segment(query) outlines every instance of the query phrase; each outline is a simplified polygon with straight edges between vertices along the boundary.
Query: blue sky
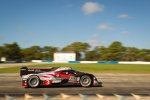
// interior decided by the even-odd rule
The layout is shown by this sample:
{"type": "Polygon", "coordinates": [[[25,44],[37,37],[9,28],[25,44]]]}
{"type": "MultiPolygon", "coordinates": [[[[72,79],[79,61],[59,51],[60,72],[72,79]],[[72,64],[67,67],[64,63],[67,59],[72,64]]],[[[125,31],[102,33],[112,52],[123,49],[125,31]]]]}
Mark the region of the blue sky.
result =
{"type": "Polygon", "coordinates": [[[94,46],[108,46],[111,42],[115,41],[119,41],[123,43],[123,45],[128,46],[140,48],[145,48],[150,49],[150,0],[0,0],[0,44],[16,42],[23,48],[29,47],[34,45],[45,46],[50,46],[63,47],[70,44],[70,43],[78,41],[82,42],[86,42],[94,46]]]}

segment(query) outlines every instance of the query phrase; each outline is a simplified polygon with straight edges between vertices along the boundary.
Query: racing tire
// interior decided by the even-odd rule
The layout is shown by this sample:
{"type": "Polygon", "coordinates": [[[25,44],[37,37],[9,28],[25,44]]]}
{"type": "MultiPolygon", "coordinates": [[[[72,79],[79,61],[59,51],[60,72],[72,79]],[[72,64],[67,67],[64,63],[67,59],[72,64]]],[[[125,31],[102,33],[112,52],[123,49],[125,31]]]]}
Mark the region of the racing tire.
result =
{"type": "Polygon", "coordinates": [[[33,75],[29,77],[27,81],[28,86],[32,88],[34,88],[39,87],[40,83],[40,80],[38,76],[34,75],[33,75]]]}
{"type": "Polygon", "coordinates": [[[83,75],[80,79],[80,83],[82,87],[88,87],[92,86],[93,82],[93,80],[91,76],[87,75],[83,75]]]}

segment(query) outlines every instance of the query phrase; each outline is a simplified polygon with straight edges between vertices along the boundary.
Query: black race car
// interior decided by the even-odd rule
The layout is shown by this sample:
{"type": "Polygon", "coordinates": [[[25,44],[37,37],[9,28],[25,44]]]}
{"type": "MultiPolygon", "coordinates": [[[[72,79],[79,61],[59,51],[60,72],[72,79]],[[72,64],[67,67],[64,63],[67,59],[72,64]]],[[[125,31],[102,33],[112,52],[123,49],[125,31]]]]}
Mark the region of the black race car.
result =
{"type": "Polygon", "coordinates": [[[101,86],[101,82],[98,81],[96,77],[92,74],[82,72],[71,69],[73,68],[67,67],[62,67],[46,68],[32,68],[22,67],[20,70],[20,75],[22,78],[22,86],[34,88],[41,86],[49,86],[54,84],[58,84],[58,85],[70,83],[75,85],[76,84],[80,85],[84,87],[97,86],[101,86]]]}

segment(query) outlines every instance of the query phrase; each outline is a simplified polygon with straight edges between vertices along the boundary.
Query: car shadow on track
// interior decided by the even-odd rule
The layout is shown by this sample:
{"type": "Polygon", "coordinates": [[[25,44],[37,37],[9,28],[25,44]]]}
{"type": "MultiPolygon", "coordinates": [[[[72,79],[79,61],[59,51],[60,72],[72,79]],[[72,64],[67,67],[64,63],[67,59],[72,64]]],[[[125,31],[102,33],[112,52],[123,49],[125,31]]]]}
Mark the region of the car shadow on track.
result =
{"type": "MultiPolygon", "coordinates": [[[[36,88],[81,88],[83,86],[79,85],[60,85],[56,84],[58,85],[45,86],[42,86],[36,88]]],[[[102,85],[100,86],[96,86],[86,87],[86,88],[99,87],[104,87],[102,85]]],[[[27,88],[31,88],[29,87],[24,87],[27,88]]],[[[83,88],[85,88],[84,86],[83,88]]]]}

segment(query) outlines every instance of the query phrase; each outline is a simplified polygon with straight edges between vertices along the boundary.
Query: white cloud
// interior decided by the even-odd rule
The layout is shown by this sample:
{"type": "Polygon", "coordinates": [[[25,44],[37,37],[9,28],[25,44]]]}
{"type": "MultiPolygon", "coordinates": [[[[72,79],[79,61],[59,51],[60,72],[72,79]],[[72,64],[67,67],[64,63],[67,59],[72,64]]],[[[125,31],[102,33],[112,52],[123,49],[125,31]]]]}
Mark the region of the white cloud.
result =
{"type": "Polygon", "coordinates": [[[98,34],[94,33],[96,34],[92,34],[92,37],[96,38],[97,36],[98,38],[98,34]]]}
{"type": "Polygon", "coordinates": [[[104,5],[98,4],[100,3],[92,2],[86,2],[82,7],[83,12],[84,10],[85,15],[90,15],[97,12],[102,12],[104,9],[104,5]]]}
{"type": "Polygon", "coordinates": [[[99,24],[96,28],[99,30],[112,30],[113,28],[114,27],[110,24],[105,23],[103,24],[99,24]]]}
{"type": "Polygon", "coordinates": [[[100,35],[95,33],[91,35],[91,39],[87,40],[86,42],[90,44],[91,45],[91,49],[95,48],[97,46],[102,46],[103,44],[103,40],[101,36],[98,36],[100,35]]]}
{"type": "Polygon", "coordinates": [[[95,38],[85,41],[89,44],[90,44],[91,48],[91,50],[95,48],[96,46],[100,46],[100,40],[95,38]]]}
{"type": "Polygon", "coordinates": [[[89,43],[93,45],[97,44],[98,41],[93,39],[94,40],[88,40],[88,44],[89,43]]]}
{"type": "Polygon", "coordinates": [[[124,19],[130,18],[131,17],[127,14],[122,14],[118,16],[117,17],[117,18],[124,19]]]}

